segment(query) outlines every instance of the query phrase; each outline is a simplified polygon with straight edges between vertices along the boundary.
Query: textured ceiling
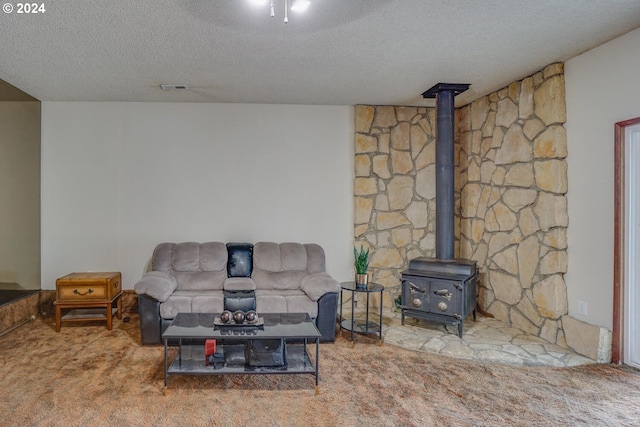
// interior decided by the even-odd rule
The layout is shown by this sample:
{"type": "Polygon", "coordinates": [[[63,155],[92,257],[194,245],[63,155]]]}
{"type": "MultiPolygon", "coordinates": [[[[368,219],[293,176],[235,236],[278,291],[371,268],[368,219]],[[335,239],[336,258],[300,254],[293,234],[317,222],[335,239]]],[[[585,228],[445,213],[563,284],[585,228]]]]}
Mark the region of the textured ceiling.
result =
{"type": "Polygon", "coordinates": [[[283,24],[283,0],[275,0],[276,18],[270,18],[268,8],[256,9],[246,0],[43,0],[46,12],[38,14],[0,14],[0,78],[43,101],[176,101],[350,105],[433,105],[433,100],[423,100],[420,94],[437,82],[470,83],[472,88],[457,98],[459,106],[533,73],[554,62],[566,60],[640,26],[640,0],[314,0],[305,16],[291,13],[289,24],[283,24]],[[188,85],[188,91],[161,91],[160,83],[188,85]]]}

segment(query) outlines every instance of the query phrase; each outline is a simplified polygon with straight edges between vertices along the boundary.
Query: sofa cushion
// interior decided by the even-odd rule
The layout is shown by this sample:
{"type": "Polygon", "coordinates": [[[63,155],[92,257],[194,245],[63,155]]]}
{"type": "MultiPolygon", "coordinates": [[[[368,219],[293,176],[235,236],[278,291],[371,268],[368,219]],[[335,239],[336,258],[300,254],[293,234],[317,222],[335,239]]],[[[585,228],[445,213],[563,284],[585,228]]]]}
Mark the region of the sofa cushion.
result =
{"type": "Polygon", "coordinates": [[[154,271],[160,271],[168,273],[172,271],[171,264],[172,263],[173,249],[176,243],[167,243],[159,243],[154,249],[151,262],[151,269],[154,271]]]}
{"type": "Polygon", "coordinates": [[[307,255],[305,246],[298,243],[288,243],[258,242],[254,247],[254,269],[252,277],[256,283],[258,289],[279,289],[283,290],[288,289],[292,290],[300,288],[302,277],[306,276],[307,264],[307,255]]]}
{"type": "Polygon", "coordinates": [[[275,290],[299,290],[302,279],[306,273],[303,271],[288,271],[274,272],[264,271],[254,267],[253,279],[256,284],[256,289],[275,290]]]}
{"type": "Polygon", "coordinates": [[[192,312],[203,313],[221,313],[224,309],[224,300],[223,293],[218,291],[214,293],[208,294],[199,295],[192,298],[192,307],[191,305],[192,312]]]}
{"type": "Polygon", "coordinates": [[[254,248],[254,268],[258,268],[265,271],[275,272],[291,270],[302,271],[306,271],[307,267],[307,255],[304,245],[297,243],[288,243],[258,242],[254,248]]]}
{"type": "Polygon", "coordinates": [[[226,244],[219,242],[209,242],[200,244],[191,242],[177,244],[173,243],[164,243],[158,244],[154,250],[152,258],[152,270],[157,271],[171,272],[178,271],[220,271],[226,269],[227,259],[227,255],[226,244]]]}
{"type": "Polygon", "coordinates": [[[228,255],[225,243],[220,242],[207,242],[199,245],[199,269],[203,271],[213,271],[220,272],[225,271],[227,265],[228,255]]]}
{"type": "Polygon", "coordinates": [[[176,272],[185,272],[200,271],[199,253],[200,247],[199,243],[189,242],[179,243],[174,246],[172,257],[172,269],[176,272]]]}
{"type": "Polygon", "coordinates": [[[219,313],[223,311],[224,300],[222,291],[181,291],[177,290],[164,302],[160,304],[160,316],[165,319],[173,319],[178,313],[183,312],[219,313]]]}
{"type": "Polygon", "coordinates": [[[227,261],[227,256],[226,244],[219,242],[209,242],[200,244],[193,242],[179,243],[174,245],[171,255],[171,269],[176,272],[213,271],[226,271],[227,261]]]}
{"type": "Polygon", "coordinates": [[[192,296],[182,295],[179,294],[180,291],[177,291],[164,302],[160,304],[160,314],[161,318],[168,319],[173,319],[178,313],[183,312],[191,312],[191,304],[192,296]]]}
{"type": "Polygon", "coordinates": [[[256,310],[258,314],[263,313],[307,313],[314,319],[318,313],[318,304],[313,301],[303,292],[299,290],[264,290],[258,289],[256,292],[256,310]]]}
{"type": "Polygon", "coordinates": [[[307,254],[304,245],[297,243],[283,243],[279,245],[280,249],[281,270],[286,271],[286,270],[293,271],[307,271],[307,254]]]}
{"type": "Polygon", "coordinates": [[[307,272],[310,274],[320,273],[326,271],[326,267],[325,254],[323,248],[317,244],[303,244],[306,250],[307,256],[307,272]]]}
{"type": "Polygon", "coordinates": [[[228,243],[226,244],[228,256],[227,269],[228,277],[251,277],[253,266],[253,245],[249,243],[228,243]]]}
{"type": "Polygon", "coordinates": [[[176,277],[177,285],[177,290],[222,290],[224,282],[226,279],[226,268],[221,271],[206,271],[184,272],[175,272],[174,275],[176,277]]]}
{"type": "Polygon", "coordinates": [[[229,291],[251,291],[256,289],[256,284],[251,278],[247,277],[228,277],[224,282],[223,286],[224,290],[229,291]]]}

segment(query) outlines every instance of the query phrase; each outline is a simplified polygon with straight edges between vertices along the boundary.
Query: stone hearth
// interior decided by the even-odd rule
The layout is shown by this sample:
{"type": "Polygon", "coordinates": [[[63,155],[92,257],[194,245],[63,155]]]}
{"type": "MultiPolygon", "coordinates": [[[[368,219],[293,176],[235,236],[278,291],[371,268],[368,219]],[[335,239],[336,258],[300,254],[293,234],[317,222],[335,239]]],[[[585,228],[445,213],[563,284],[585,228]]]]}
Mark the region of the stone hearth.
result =
{"type": "MultiPolygon", "coordinates": [[[[539,366],[568,367],[596,363],[596,360],[583,356],[565,347],[547,342],[540,337],[536,337],[496,319],[479,315],[475,324],[470,316],[465,322],[463,339],[459,339],[455,333],[455,328],[414,319],[405,319],[405,325],[401,325],[397,313],[387,312],[384,317],[383,337],[385,345],[395,345],[414,350],[448,357],[485,363],[505,364],[519,366],[539,366]]],[[[361,338],[362,343],[366,342],[365,338],[361,338]]]]}

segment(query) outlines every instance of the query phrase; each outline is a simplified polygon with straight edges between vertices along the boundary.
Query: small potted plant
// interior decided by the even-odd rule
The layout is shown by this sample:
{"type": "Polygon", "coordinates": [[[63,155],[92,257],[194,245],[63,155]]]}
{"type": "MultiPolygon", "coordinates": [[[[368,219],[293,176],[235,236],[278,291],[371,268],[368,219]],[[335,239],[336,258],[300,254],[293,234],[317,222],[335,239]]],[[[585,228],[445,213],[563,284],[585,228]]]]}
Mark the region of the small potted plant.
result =
{"type": "Polygon", "coordinates": [[[361,287],[366,286],[368,282],[368,278],[367,271],[369,263],[369,248],[365,251],[362,245],[359,252],[354,246],[354,265],[356,274],[355,279],[356,285],[361,287]]]}

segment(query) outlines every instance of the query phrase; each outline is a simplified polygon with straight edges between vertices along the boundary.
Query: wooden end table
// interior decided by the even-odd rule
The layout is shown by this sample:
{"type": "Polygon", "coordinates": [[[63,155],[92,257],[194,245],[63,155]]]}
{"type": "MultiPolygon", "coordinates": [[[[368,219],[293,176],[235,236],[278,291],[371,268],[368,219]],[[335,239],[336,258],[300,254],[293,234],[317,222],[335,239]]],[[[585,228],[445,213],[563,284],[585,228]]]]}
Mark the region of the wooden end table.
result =
{"type": "Polygon", "coordinates": [[[94,320],[106,320],[107,330],[112,330],[112,318],[115,313],[118,319],[122,319],[122,308],[121,301],[122,289],[120,272],[86,272],[84,273],[72,273],[56,280],[56,295],[55,308],[56,332],[60,331],[62,322],[72,322],[94,320]],[[62,309],[74,309],[64,315],[62,315],[62,309]]]}

